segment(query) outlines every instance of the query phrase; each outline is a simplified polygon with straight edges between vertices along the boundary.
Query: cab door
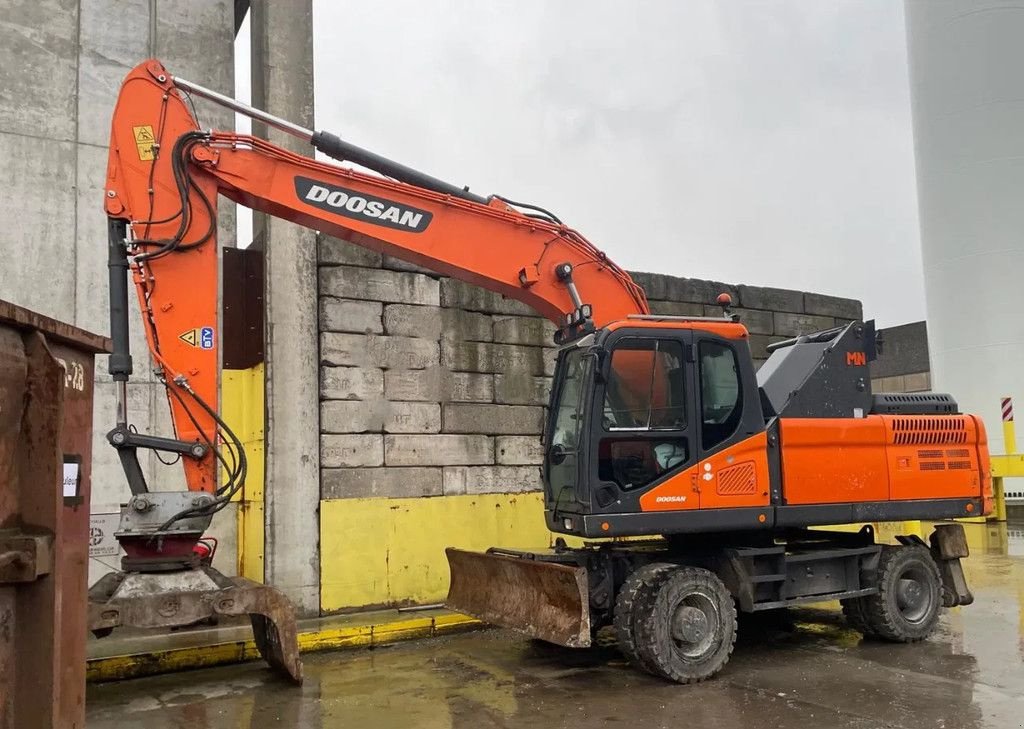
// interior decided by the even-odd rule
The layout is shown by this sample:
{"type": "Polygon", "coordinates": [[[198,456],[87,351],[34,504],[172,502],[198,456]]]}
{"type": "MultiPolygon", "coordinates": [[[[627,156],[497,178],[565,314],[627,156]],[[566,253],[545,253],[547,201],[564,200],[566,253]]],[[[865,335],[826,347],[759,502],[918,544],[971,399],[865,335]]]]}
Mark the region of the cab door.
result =
{"type": "Polygon", "coordinates": [[[600,385],[594,394],[591,474],[593,511],[634,513],[641,510],[652,492],[658,491],[658,508],[665,510],[696,509],[701,505],[690,475],[698,457],[693,394],[692,331],[679,329],[619,331],[607,344],[600,385]]]}
{"type": "Polygon", "coordinates": [[[695,334],[697,415],[699,423],[699,459],[696,477],[702,509],[766,506],[770,503],[771,494],[766,431],[747,340],[731,340],[707,333],[695,334]]]}

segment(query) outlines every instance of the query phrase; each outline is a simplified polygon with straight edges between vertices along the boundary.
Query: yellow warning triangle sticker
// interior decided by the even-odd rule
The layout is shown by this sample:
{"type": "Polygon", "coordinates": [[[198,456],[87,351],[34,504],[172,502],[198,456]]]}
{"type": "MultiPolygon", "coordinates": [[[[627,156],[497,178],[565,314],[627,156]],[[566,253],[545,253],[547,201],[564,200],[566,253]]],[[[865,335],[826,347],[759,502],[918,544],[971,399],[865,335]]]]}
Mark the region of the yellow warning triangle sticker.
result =
{"type": "Polygon", "coordinates": [[[136,142],[150,142],[154,141],[153,131],[151,126],[145,125],[147,126],[139,126],[133,127],[134,134],[136,142]]]}
{"type": "Polygon", "coordinates": [[[179,339],[192,346],[198,346],[199,340],[199,329],[191,329],[179,335],[179,339]]]}

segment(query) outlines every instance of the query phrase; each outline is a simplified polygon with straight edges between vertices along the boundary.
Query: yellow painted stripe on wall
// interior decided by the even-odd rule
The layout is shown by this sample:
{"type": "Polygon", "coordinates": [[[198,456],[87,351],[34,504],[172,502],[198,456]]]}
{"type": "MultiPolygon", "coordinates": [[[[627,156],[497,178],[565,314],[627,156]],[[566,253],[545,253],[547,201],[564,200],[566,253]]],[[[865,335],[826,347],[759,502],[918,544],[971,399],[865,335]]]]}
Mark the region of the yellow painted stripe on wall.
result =
{"type": "Polygon", "coordinates": [[[247,475],[245,486],[234,499],[239,502],[237,511],[238,547],[237,564],[238,574],[260,583],[264,581],[265,526],[264,521],[264,432],[265,412],[264,389],[264,367],[262,363],[246,370],[223,370],[221,382],[222,413],[225,421],[241,440],[247,457],[247,475]]]}
{"type": "Polygon", "coordinates": [[[538,493],[451,496],[424,498],[394,499],[379,498],[326,500],[321,502],[321,608],[325,611],[338,611],[346,608],[402,604],[428,604],[442,601],[448,592],[449,573],[444,551],[449,546],[482,551],[493,546],[529,549],[548,547],[553,539],[544,522],[542,494],[538,493]]]}
{"type": "MultiPolygon", "coordinates": [[[[144,653],[95,658],[88,660],[87,677],[89,681],[120,680],[177,671],[257,660],[261,658],[254,641],[250,639],[205,645],[184,646],[144,653]]],[[[471,629],[480,625],[478,621],[467,616],[456,614],[406,618],[390,614],[382,619],[352,626],[298,632],[298,642],[301,653],[384,645],[404,640],[429,637],[471,629]]]]}

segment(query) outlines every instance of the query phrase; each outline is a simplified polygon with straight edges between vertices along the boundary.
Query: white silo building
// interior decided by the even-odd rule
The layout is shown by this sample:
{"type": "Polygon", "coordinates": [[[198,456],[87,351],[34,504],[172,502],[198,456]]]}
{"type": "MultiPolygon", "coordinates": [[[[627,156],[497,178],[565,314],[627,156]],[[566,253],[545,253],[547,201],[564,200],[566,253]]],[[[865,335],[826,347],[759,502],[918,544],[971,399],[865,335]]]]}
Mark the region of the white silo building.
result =
{"type": "Polygon", "coordinates": [[[921,233],[933,389],[953,393],[964,411],[980,413],[986,421],[992,453],[1004,453],[999,400],[1004,395],[1016,396],[1018,409],[1024,409],[1024,106],[1024,4],[992,0],[907,0],[905,5],[921,233]]]}

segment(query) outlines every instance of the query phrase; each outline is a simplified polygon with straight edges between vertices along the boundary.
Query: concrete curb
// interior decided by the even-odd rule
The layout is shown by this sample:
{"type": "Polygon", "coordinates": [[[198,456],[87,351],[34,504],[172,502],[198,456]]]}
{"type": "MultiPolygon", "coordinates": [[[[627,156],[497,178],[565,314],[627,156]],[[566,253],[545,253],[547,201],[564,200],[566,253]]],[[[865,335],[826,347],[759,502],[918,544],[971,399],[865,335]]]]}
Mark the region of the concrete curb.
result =
{"type": "MultiPolygon", "coordinates": [[[[96,657],[89,659],[87,667],[87,680],[91,682],[121,680],[191,669],[231,664],[261,659],[252,638],[242,640],[156,649],[124,655],[96,657]]],[[[454,612],[423,617],[408,618],[400,614],[362,623],[354,622],[341,627],[325,627],[303,631],[301,624],[298,639],[300,652],[304,653],[383,645],[405,640],[417,639],[470,630],[480,626],[480,621],[454,612]]]]}

